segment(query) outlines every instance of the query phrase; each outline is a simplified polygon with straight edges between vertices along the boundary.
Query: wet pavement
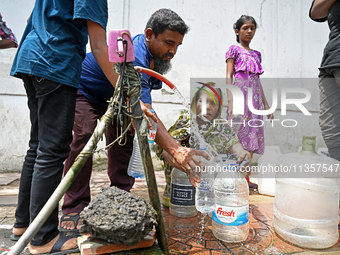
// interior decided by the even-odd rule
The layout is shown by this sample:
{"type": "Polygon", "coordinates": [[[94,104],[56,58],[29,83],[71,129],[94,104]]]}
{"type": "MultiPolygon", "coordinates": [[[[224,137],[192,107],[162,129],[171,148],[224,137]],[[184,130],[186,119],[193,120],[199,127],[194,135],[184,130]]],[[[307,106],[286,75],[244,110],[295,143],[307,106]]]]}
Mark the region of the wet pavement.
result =
{"type": "MultiPolygon", "coordinates": [[[[222,254],[320,254],[340,254],[340,241],[331,248],[320,250],[312,250],[298,247],[282,240],[274,231],[272,222],[273,218],[273,209],[274,197],[263,195],[253,191],[250,194],[250,229],[248,238],[245,242],[238,244],[230,244],[220,241],[214,237],[211,231],[211,217],[206,217],[202,238],[199,237],[202,230],[202,226],[201,222],[202,218],[201,214],[191,218],[179,218],[171,215],[167,207],[162,209],[170,253],[171,254],[209,254],[213,255],[222,254]]],[[[14,220],[14,215],[17,202],[17,197],[20,173],[0,173],[0,255],[5,254],[8,249],[15,244],[9,238],[14,220]]],[[[91,187],[92,197],[99,193],[102,188],[109,186],[109,180],[105,171],[94,171],[91,180],[91,187]]],[[[137,180],[131,192],[149,201],[147,186],[145,180],[137,180]]],[[[156,176],[160,198],[161,197],[165,186],[164,171],[156,171],[156,176]]]]}

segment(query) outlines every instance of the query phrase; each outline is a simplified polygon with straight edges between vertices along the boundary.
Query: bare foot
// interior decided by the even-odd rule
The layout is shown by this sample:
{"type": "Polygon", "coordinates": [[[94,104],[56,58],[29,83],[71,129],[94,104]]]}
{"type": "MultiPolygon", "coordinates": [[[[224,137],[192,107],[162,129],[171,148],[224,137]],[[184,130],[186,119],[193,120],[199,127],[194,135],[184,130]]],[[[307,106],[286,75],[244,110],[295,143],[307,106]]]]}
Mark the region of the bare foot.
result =
{"type": "MultiPolygon", "coordinates": [[[[77,213],[71,213],[67,215],[62,216],[65,218],[60,222],[60,226],[64,229],[69,230],[74,230],[75,228],[75,224],[74,220],[67,220],[68,215],[69,216],[73,216],[79,214],[77,213]]],[[[79,218],[77,221],[77,229],[81,229],[80,228],[82,224],[82,220],[79,218]]]]}
{"type": "MultiPolygon", "coordinates": [[[[48,253],[50,252],[53,246],[57,241],[60,235],[59,233],[53,240],[46,244],[41,246],[35,246],[30,244],[29,246],[29,250],[31,254],[35,254],[48,253]]],[[[63,251],[77,248],[78,247],[77,242],[77,238],[72,238],[68,240],[64,243],[64,244],[60,250],[61,251],[63,251]]]]}
{"type": "Polygon", "coordinates": [[[17,236],[20,236],[25,232],[28,227],[21,228],[17,228],[13,227],[12,231],[12,235],[13,234],[17,236]]]}

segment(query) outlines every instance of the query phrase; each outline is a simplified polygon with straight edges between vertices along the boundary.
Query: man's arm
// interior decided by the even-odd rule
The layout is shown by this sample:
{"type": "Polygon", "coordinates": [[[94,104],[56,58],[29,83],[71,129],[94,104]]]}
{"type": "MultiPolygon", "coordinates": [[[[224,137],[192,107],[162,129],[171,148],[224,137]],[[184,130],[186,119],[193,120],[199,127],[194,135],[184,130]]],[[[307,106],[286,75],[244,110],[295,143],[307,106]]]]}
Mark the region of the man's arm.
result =
{"type": "MultiPolygon", "coordinates": [[[[173,166],[182,171],[186,173],[192,185],[196,187],[195,182],[199,182],[199,178],[192,175],[191,173],[191,169],[194,169],[196,165],[204,166],[199,157],[200,156],[204,156],[208,161],[211,158],[203,151],[198,150],[181,146],[168,132],[165,127],[161,120],[158,117],[157,128],[157,132],[156,136],[155,141],[160,147],[162,147],[165,152],[162,154],[169,163],[173,166]]],[[[146,103],[145,106],[150,109],[151,108],[151,104],[146,103]]]]}
{"type": "Polygon", "coordinates": [[[12,48],[16,48],[17,47],[15,43],[16,42],[14,42],[9,39],[2,39],[4,40],[0,40],[0,49],[12,48]]]}
{"type": "Polygon", "coordinates": [[[104,28],[99,24],[90,20],[87,20],[87,25],[91,50],[94,56],[105,75],[110,82],[114,87],[116,87],[116,83],[119,75],[115,72],[113,67],[115,63],[109,62],[108,48],[106,40],[106,32],[104,28]]]}
{"type": "Polygon", "coordinates": [[[328,14],[330,7],[338,0],[315,0],[310,10],[310,15],[311,19],[316,20],[318,20],[326,18],[328,14]]]}

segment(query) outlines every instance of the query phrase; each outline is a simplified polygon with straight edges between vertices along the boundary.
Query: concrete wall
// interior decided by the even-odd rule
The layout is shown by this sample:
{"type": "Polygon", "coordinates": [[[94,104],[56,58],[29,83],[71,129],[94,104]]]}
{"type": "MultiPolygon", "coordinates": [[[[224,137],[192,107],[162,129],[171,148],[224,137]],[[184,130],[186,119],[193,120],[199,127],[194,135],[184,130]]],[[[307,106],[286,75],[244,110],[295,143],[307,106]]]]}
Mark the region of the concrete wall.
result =
{"type": "MultiPolygon", "coordinates": [[[[177,86],[189,103],[190,97],[190,78],[220,78],[224,79],[226,66],[224,55],[230,45],[236,44],[234,32],[232,28],[234,22],[243,14],[253,15],[259,26],[250,47],[261,51],[263,58],[263,65],[265,72],[262,77],[265,92],[270,103],[273,87],[280,87],[283,81],[267,82],[272,78],[308,78],[317,77],[323,49],[327,41],[328,35],[328,28],[326,23],[319,24],[310,20],[308,16],[311,1],[307,0],[296,1],[292,0],[249,0],[227,1],[175,0],[171,1],[159,0],[109,0],[109,21],[107,29],[129,28],[132,34],[143,33],[146,22],[152,13],[160,8],[169,8],[177,12],[186,22],[190,27],[190,31],[179,48],[176,56],[173,60],[173,68],[166,76],[177,86]]],[[[25,94],[21,80],[8,76],[16,49],[0,50],[0,141],[0,171],[20,169],[28,146],[29,130],[30,126],[25,94]]],[[[312,92],[312,98],[308,106],[313,115],[307,118],[301,117],[297,108],[292,106],[286,117],[299,118],[299,124],[298,128],[265,127],[267,145],[279,145],[283,152],[295,151],[300,144],[302,133],[317,134],[319,146],[324,146],[317,121],[318,115],[318,101],[317,80],[304,80],[304,82],[298,82],[292,85],[305,87],[312,92]]],[[[34,0],[0,0],[1,12],[4,19],[20,41],[26,23],[34,4],[34,0]]],[[[162,90],[152,92],[154,108],[167,127],[172,124],[183,107],[178,98],[165,86],[162,90]]],[[[275,114],[280,120],[280,106],[275,114]]]]}

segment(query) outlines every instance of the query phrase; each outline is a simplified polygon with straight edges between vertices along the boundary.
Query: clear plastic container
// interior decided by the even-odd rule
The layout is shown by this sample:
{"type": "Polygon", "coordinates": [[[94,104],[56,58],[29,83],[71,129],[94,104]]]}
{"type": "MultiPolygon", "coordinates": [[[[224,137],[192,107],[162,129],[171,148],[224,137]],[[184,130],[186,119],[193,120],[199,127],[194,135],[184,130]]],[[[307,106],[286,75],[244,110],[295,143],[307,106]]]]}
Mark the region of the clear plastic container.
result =
{"type": "MultiPolygon", "coordinates": [[[[205,167],[199,167],[197,171],[201,178],[199,183],[197,183],[195,199],[195,203],[196,209],[202,213],[210,213],[215,210],[215,204],[214,181],[214,173],[209,167],[212,163],[208,161],[202,157],[200,157],[202,162],[204,163],[205,167]]],[[[205,148],[201,148],[200,150],[206,150],[205,148]]]]}
{"type": "Polygon", "coordinates": [[[339,162],[333,159],[318,155],[315,151],[315,137],[307,136],[303,136],[303,142],[302,151],[298,153],[291,153],[280,156],[277,160],[277,166],[296,167],[300,172],[300,165],[305,173],[298,178],[294,178],[294,174],[287,172],[280,172],[276,174],[275,198],[273,223],[276,233],[286,240],[301,247],[317,249],[327,248],[333,246],[339,239],[338,225],[339,221],[339,179],[338,173],[334,173],[334,170],[339,162]],[[322,172],[327,169],[329,170],[333,163],[333,174],[329,171],[322,172]],[[314,176],[316,178],[309,178],[314,176]]]}
{"type": "Polygon", "coordinates": [[[171,186],[170,209],[170,213],[175,216],[185,218],[189,217],[193,217],[197,215],[197,211],[195,207],[195,188],[191,184],[185,172],[183,172],[175,168],[173,168],[171,175],[171,186]]]}
{"type": "Polygon", "coordinates": [[[258,159],[258,166],[262,168],[261,169],[265,168],[269,170],[267,171],[259,171],[258,174],[258,190],[260,194],[270,195],[271,196],[275,196],[275,178],[276,172],[274,171],[270,171],[270,169],[276,166],[276,161],[282,154],[279,146],[267,146],[266,145],[264,154],[258,159]]]}
{"type": "Polygon", "coordinates": [[[249,193],[248,184],[243,174],[235,170],[236,160],[232,162],[228,160],[227,165],[223,172],[218,173],[215,178],[214,187],[216,205],[216,209],[213,213],[212,222],[212,232],[216,238],[225,242],[232,243],[242,242],[247,239],[249,232],[249,193]]]}
{"type": "Polygon", "coordinates": [[[127,172],[129,176],[136,178],[145,178],[145,173],[141,156],[138,139],[137,134],[135,134],[133,142],[133,150],[129,163],[127,172]]]}

